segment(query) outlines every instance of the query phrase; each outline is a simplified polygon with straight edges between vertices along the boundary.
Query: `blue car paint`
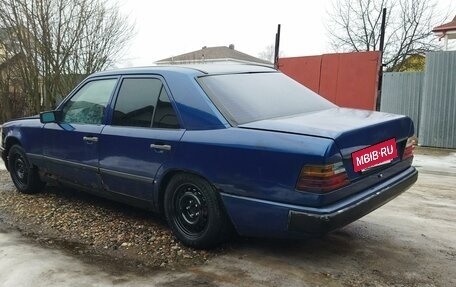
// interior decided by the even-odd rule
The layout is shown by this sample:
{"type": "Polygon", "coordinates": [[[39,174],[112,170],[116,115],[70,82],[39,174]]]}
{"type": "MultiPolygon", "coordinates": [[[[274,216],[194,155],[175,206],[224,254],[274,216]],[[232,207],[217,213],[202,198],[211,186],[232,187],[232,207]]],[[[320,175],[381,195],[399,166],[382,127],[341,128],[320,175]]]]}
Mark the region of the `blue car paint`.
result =
{"type": "MultiPolygon", "coordinates": [[[[291,237],[301,237],[302,233],[295,233],[289,230],[290,217],[290,213],[294,211],[310,214],[312,216],[320,215],[324,223],[326,214],[333,214],[342,213],[347,209],[352,208],[364,199],[383,192],[387,192],[391,187],[398,184],[405,179],[416,176],[417,172],[413,167],[409,168],[389,179],[366,189],[362,192],[355,195],[343,201],[339,201],[323,208],[315,208],[298,205],[287,204],[283,204],[272,201],[261,200],[248,197],[243,197],[222,193],[223,201],[233,223],[238,233],[244,236],[274,237],[278,238],[291,237]]],[[[326,230],[322,233],[308,233],[308,235],[320,235],[330,230],[326,230]]]]}
{"type": "MultiPolygon", "coordinates": [[[[280,132],[286,132],[295,134],[316,136],[334,139],[344,158],[344,163],[347,168],[348,177],[352,180],[354,180],[361,175],[353,171],[351,160],[351,153],[374,144],[391,138],[395,138],[397,142],[397,149],[402,156],[403,147],[400,143],[405,143],[406,139],[414,134],[413,124],[410,118],[399,115],[377,112],[344,108],[336,108],[300,115],[296,115],[284,118],[270,119],[241,125],[240,127],[250,128],[280,132]],[[359,136],[362,134],[366,136],[359,136]]],[[[400,156],[393,161],[396,162],[400,161],[400,156]]]]}
{"type": "Polygon", "coordinates": [[[8,122],[3,125],[3,132],[5,135],[5,139],[14,139],[22,144],[25,149],[33,153],[42,153],[42,146],[41,129],[43,125],[40,123],[38,117],[34,118],[30,118],[8,122]]]}
{"type": "MultiPolygon", "coordinates": [[[[68,150],[69,155],[60,154],[69,160],[95,166],[96,170],[84,178],[96,181],[89,184],[93,188],[122,194],[148,201],[153,209],[159,210],[160,188],[169,172],[184,171],[200,175],[209,181],[220,191],[225,209],[239,232],[245,235],[288,235],[289,210],[305,211],[315,210],[336,204],[349,203],[356,207],[358,194],[371,194],[386,186],[400,182],[410,172],[411,161],[402,161],[398,158],[391,167],[383,171],[387,176],[381,178],[375,174],[361,177],[353,172],[349,156],[352,151],[378,142],[393,136],[397,137],[399,154],[402,155],[406,139],[413,134],[413,124],[408,117],[373,112],[345,109],[334,109],[283,118],[260,121],[232,127],[206,95],[195,79],[206,74],[196,69],[171,67],[158,67],[96,73],[85,80],[62,102],[58,109],[86,82],[100,77],[145,76],[158,76],[165,82],[171,101],[177,112],[182,129],[173,131],[115,127],[109,126],[120,80],[111,98],[103,124],[98,128],[84,131],[99,136],[98,158],[94,158],[93,150],[88,152],[68,150]],[[295,186],[302,167],[306,164],[325,164],[337,162],[343,159],[352,183],[346,187],[324,194],[296,191],[295,186]],[[172,152],[166,155],[150,149],[149,145],[155,142],[173,145],[172,152]],[[130,175],[125,177],[115,176],[116,172],[130,175]],[[103,173],[103,169],[109,169],[111,173],[103,173]],[[93,175],[101,175],[95,180],[93,175]]],[[[49,169],[49,163],[45,163],[32,155],[46,155],[43,145],[43,126],[37,118],[7,122],[3,127],[7,143],[12,139],[19,141],[31,158],[32,163],[41,168],[49,169]]],[[[54,146],[54,155],[65,150],[65,146],[76,139],[61,137],[61,147],[54,146]]],[[[68,178],[82,180],[80,170],[66,170],[68,178]]],[[[47,124],[51,128],[60,129],[57,124],[47,124]]],[[[69,132],[60,127],[62,133],[69,132]]]]}
{"type": "Polygon", "coordinates": [[[85,187],[100,189],[100,184],[97,173],[98,165],[98,144],[84,141],[83,137],[90,136],[96,136],[102,131],[103,125],[92,125],[72,124],[72,131],[64,130],[60,125],[53,123],[48,123],[41,129],[42,135],[42,147],[43,145],[42,155],[50,159],[59,159],[66,162],[54,160],[50,161],[46,161],[46,167],[47,172],[51,173],[65,180],[79,184],[85,187]],[[78,164],[82,164],[90,168],[74,168],[78,164]],[[76,164],[70,167],[65,163],[68,161],[76,164]]]}
{"type": "Polygon", "coordinates": [[[99,143],[99,165],[104,188],[110,191],[142,199],[152,201],[155,188],[154,182],[156,173],[162,165],[172,161],[175,151],[181,149],[179,142],[185,130],[169,130],[129,127],[106,126],[101,133],[99,143]],[[168,152],[151,148],[150,144],[165,144],[169,145],[173,148],[168,152]],[[132,176],[127,177],[114,173],[111,171],[127,174],[132,176]],[[109,170],[112,172],[108,173],[102,170],[109,170]]]}
{"type": "Polygon", "coordinates": [[[327,148],[335,143],[328,139],[318,139],[296,135],[279,133],[272,137],[270,132],[249,130],[237,128],[231,128],[222,130],[204,131],[187,131],[181,141],[181,148],[175,156],[175,166],[193,171],[205,177],[220,189],[229,193],[258,198],[267,198],[281,202],[291,202],[312,203],[319,199],[315,194],[295,192],[294,187],[302,167],[305,163],[322,164],[330,160],[334,163],[340,156],[334,148],[327,148]]]}

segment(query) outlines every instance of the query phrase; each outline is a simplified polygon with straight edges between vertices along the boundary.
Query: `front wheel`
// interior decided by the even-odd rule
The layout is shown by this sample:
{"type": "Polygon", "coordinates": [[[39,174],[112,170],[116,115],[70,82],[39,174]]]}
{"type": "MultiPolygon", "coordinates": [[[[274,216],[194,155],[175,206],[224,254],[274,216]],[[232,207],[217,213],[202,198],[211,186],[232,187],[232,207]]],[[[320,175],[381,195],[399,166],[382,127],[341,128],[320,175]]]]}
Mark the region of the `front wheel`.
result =
{"type": "Polygon", "coordinates": [[[197,176],[189,174],[178,174],[172,178],[165,191],[164,204],[165,216],[175,236],[186,245],[198,248],[210,248],[222,242],[227,237],[230,225],[219,199],[217,192],[207,181],[197,176]]]}
{"type": "Polygon", "coordinates": [[[37,170],[31,166],[24,150],[21,146],[15,145],[10,148],[8,155],[8,165],[10,173],[12,180],[19,192],[28,194],[32,194],[41,191],[45,184],[45,183],[41,181],[39,176],[37,170]]]}

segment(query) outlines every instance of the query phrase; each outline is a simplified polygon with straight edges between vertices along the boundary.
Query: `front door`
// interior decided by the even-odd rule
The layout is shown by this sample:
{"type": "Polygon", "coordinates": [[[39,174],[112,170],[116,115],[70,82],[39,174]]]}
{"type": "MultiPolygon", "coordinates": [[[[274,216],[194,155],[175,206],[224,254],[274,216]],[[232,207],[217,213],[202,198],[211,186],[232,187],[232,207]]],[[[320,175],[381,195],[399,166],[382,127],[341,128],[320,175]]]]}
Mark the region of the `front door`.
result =
{"type": "Polygon", "coordinates": [[[104,128],[100,136],[99,148],[100,162],[100,171],[104,188],[109,191],[140,199],[152,201],[154,186],[154,178],[158,170],[174,153],[184,132],[180,127],[177,116],[169,97],[162,79],[158,77],[135,77],[131,76],[123,78],[114,108],[111,123],[104,128]]]}
{"type": "Polygon", "coordinates": [[[99,188],[100,184],[97,174],[98,170],[98,154],[99,136],[103,128],[103,123],[106,116],[106,108],[115,88],[118,79],[107,78],[94,80],[87,82],[67,101],[59,108],[62,112],[62,119],[57,123],[52,123],[46,124],[43,128],[43,154],[46,164],[46,170],[60,179],[85,187],[94,188],[99,188]]]}

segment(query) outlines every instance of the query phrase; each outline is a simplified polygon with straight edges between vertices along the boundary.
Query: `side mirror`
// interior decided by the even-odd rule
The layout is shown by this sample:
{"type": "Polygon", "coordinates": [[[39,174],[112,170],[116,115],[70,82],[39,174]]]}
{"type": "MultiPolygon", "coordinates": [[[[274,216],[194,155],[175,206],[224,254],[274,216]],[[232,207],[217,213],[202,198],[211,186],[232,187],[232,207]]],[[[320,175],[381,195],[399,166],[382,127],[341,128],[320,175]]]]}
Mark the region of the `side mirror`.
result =
{"type": "Polygon", "coordinates": [[[62,115],[61,111],[54,110],[56,111],[49,111],[41,112],[40,115],[40,122],[45,124],[48,123],[57,123],[61,121],[61,115],[62,115]]]}

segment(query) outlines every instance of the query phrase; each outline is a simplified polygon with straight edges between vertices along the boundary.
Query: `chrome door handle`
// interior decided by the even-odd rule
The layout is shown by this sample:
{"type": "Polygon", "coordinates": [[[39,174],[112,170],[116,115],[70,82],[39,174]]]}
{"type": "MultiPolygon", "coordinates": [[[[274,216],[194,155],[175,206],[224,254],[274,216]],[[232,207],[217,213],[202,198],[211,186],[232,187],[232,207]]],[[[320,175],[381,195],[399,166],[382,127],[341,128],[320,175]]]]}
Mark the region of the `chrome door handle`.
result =
{"type": "Polygon", "coordinates": [[[150,147],[152,149],[167,151],[170,151],[171,149],[171,145],[161,144],[151,144],[150,147]]]}
{"type": "Polygon", "coordinates": [[[98,142],[98,137],[85,136],[84,135],[83,140],[89,143],[94,143],[98,142]]]}

